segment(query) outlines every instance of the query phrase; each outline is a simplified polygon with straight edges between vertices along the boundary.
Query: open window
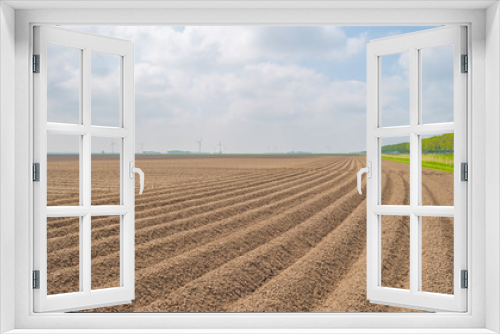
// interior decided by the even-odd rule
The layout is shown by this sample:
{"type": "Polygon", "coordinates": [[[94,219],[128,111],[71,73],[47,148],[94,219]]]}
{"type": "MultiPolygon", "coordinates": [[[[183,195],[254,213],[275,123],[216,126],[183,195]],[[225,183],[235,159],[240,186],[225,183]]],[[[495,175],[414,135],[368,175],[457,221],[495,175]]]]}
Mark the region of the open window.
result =
{"type": "MultiPolygon", "coordinates": [[[[467,172],[466,117],[466,80],[467,76],[466,27],[456,27],[441,28],[371,41],[367,48],[367,162],[369,170],[367,187],[367,297],[372,303],[376,303],[429,310],[452,311],[466,311],[467,284],[466,237],[467,230],[466,209],[467,172]],[[452,163],[451,196],[446,205],[440,206],[427,197],[423,171],[425,167],[427,154],[437,149],[428,145],[439,139],[443,143],[438,149],[451,151],[452,163]],[[406,64],[408,82],[407,93],[400,93],[398,98],[407,98],[408,108],[399,110],[399,116],[390,113],[391,101],[387,99],[382,73],[384,69],[384,57],[395,56],[399,57],[399,62],[406,64]],[[389,157],[389,159],[402,159],[409,165],[409,178],[395,196],[404,201],[391,202],[383,188],[385,152],[406,153],[406,157],[389,157]],[[429,72],[426,62],[444,48],[448,56],[451,72],[448,76],[451,83],[440,81],[434,82],[432,87],[428,86],[429,72]],[[438,113],[426,101],[430,93],[440,98],[451,99],[453,108],[449,112],[449,117],[435,117],[438,113]],[[433,256],[427,256],[433,242],[445,244],[451,256],[440,259],[438,263],[432,263],[433,256]],[[440,230],[445,225],[453,231],[451,238],[431,241],[436,234],[431,229],[440,230]],[[390,266],[395,257],[405,257],[408,268],[390,266]],[[397,234],[397,245],[389,245],[383,241],[388,234],[397,234]],[[444,274],[436,267],[444,262],[451,266],[450,276],[444,274]],[[439,288],[428,289],[427,281],[431,275],[439,288]],[[387,279],[386,275],[393,275],[392,279],[387,279]],[[402,273],[398,279],[398,270],[402,273]]],[[[398,85],[402,83],[393,82],[389,84],[398,85]]]]}
{"type": "Polygon", "coordinates": [[[126,303],[134,299],[134,186],[134,85],[133,77],[134,59],[133,45],[128,41],[51,27],[39,26],[34,28],[34,53],[33,62],[34,82],[34,160],[33,173],[34,187],[34,312],[66,311],[126,303]],[[109,168],[109,184],[103,185],[92,180],[93,170],[100,167],[102,156],[108,156],[105,168],[109,168]],[[113,73],[115,80],[102,82],[92,70],[93,63],[100,58],[106,59],[99,63],[113,73]],[[107,233],[114,233],[119,236],[113,245],[99,243],[100,227],[114,225],[107,233]],[[69,172],[63,167],[69,158],[79,162],[79,171],[69,172]],[[95,261],[96,254],[109,252],[108,261],[95,261]],[[66,263],[65,269],[54,270],[54,261],[66,263]],[[66,101],[73,108],[61,110],[62,100],[66,101]],[[52,190],[48,193],[47,182],[51,182],[52,190]],[[110,196],[110,192],[120,193],[118,197],[110,196]],[[104,105],[103,99],[113,103],[104,105]],[[120,201],[110,201],[111,197],[120,201]]]}
{"type": "MultiPolygon", "coordinates": [[[[60,327],[71,333],[86,328],[144,328],[192,328],[194,323],[199,328],[230,328],[234,331],[247,327],[272,328],[330,328],[358,330],[399,328],[401,332],[410,331],[432,332],[442,328],[449,331],[498,331],[498,312],[489,312],[498,306],[495,290],[498,285],[496,252],[498,243],[496,200],[498,196],[498,178],[495,172],[497,156],[497,91],[498,38],[495,38],[498,24],[498,4],[481,2],[399,3],[389,6],[384,2],[374,2],[369,8],[338,2],[327,6],[308,3],[298,9],[284,3],[283,10],[277,10],[270,5],[252,4],[247,8],[239,9],[229,4],[223,8],[210,1],[208,5],[219,9],[205,10],[200,5],[187,10],[183,4],[168,4],[160,8],[152,8],[145,2],[137,2],[128,9],[113,4],[93,3],[84,9],[72,7],[64,3],[30,2],[18,3],[11,1],[2,5],[2,94],[2,141],[2,181],[12,178],[12,182],[2,182],[3,250],[2,259],[3,301],[16,307],[2,307],[4,330],[16,329],[49,330],[60,327]],[[31,74],[33,24],[98,25],[150,25],[152,21],[160,25],[196,24],[225,25],[285,24],[332,25],[352,24],[397,26],[403,22],[407,25],[447,25],[461,22],[467,25],[469,64],[476,70],[474,75],[466,75],[468,83],[468,152],[469,172],[468,197],[467,246],[459,245],[467,249],[467,268],[472,275],[467,292],[467,312],[420,314],[341,314],[216,314],[158,314],[154,316],[147,314],[33,314],[33,296],[41,291],[32,291],[32,269],[39,269],[39,262],[33,263],[34,250],[33,191],[40,184],[31,182],[31,169],[34,155],[33,148],[33,81],[39,74],[31,74]],[[102,11],[103,5],[111,8],[102,11]]],[[[359,66],[360,72],[365,72],[364,66],[359,66]]]]}
{"type": "MultiPolygon", "coordinates": [[[[153,279],[174,282],[169,289],[182,289],[189,281],[168,268],[190,271],[189,279],[212,288],[217,285],[222,293],[213,294],[212,300],[225,293],[227,278],[243,266],[238,264],[207,278],[202,276],[221,265],[222,251],[212,252],[216,247],[229,246],[239,250],[228,254],[228,261],[260,246],[260,242],[241,250],[242,237],[233,233],[233,218],[226,220],[215,239],[202,219],[198,226],[207,227],[202,241],[198,230],[188,232],[194,242],[189,247],[176,249],[168,245],[170,229],[184,231],[184,223],[196,221],[189,213],[190,207],[177,206],[183,213],[176,216],[185,219],[172,225],[173,215],[156,220],[155,224],[163,224],[159,233],[144,219],[138,221],[137,232],[155,231],[140,238],[136,265],[144,272],[170,255],[201,247],[194,254],[196,262],[190,261],[187,255],[182,266],[170,263],[142,281],[147,276],[136,272],[137,284],[134,280],[134,171],[133,48],[131,42],[56,28],[36,27],[35,32],[34,84],[35,100],[35,218],[35,312],[83,310],[129,303],[134,297],[135,286],[138,298],[133,304],[120,309],[128,312],[140,299],[145,290],[158,299],[156,304],[146,297],[141,310],[167,312],[164,295],[151,290],[153,279]],[[160,246],[154,238],[160,238],[164,247],[173,251],[149,255],[160,246]],[[109,73],[104,80],[99,73],[109,73]],[[159,272],[167,272],[170,276],[161,276],[159,272]],[[211,266],[204,266],[208,258],[211,266]],[[176,282],[174,276],[183,278],[176,282]]],[[[466,183],[462,181],[460,165],[466,162],[466,85],[465,49],[465,27],[447,27],[372,41],[368,47],[368,131],[367,158],[369,175],[367,204],[368,236],[367,295],[371,302],[414,309],[458,311],[466,311],[466,290],[462,288],[466,271],[466,183]],[[446,164],[439,167],[451,170],[442,183],[447,187],[443,201],[436,201],[427,187],[433,177],[426,167],[442,163],[434,152],[445,149],[446,164]],[[382,73],[396,65],[400,66],[406,81],[387,80],[382,73]],[[428,73],[438,70],[431,58],[444,57],[448,72],[438,73],[429,79],[428,73]],[[384,163],[392,160],[399,163],[385,171],[384,163]],[[427,102],[442,96],[446,103],[438,104],[427,102]],[[384,57],[393,57],[396,61],[386,62],[384,57]],[[398,172],[402,165],[407,167],[407,172],[398,172]]],[[[304,195],[304,205],[298,208],[293,201],[285,202],[308,223],[300,227],[312,229],[314,238],[281,268],[291,268],[299,258],[324,239],[335,226],[329,223],[321,233],[311,222],[312,207],[316,200],[322,200],[316,209],[325,207],[344,197],[333,194],[317,195],[316,191],[329,191],[337,181],[329,175],[319,175],[327,184],[307,178],[316,188],[304,195]]],[[[270,193],[268,199],[253,203],[259,212],[246,221],[273,227],[261,206],[279,199],[270,193]]],[[[186,305],[189,296],[197,306],[198,286],[193,283],[176,296],[179,305],[186,305]]],[[[314,286],[313,269],[296,266],[275,282],[281,282],[302,272],[314,286]]],[[[210,213],[214,224],[220,217],[201,199],[189,203],[202,214],[210,213]]],[[[217,198],[219,207],[248,198],[244,187],[227,201],[225,195],[217,198]]],[[[259,234],[250,229],[246,233],[261,240],[269,240],[283,231],[278,228],[259,234]]],[[[362,292],[361,302],[372,306],[366,301],[364,272],[355,271],[360,282],[353,287],[362,292]]],[[[199,171],[202,159],[211,157],[202,151],[199,139],[197,153],[190,156],[199,171]]],[[[282,283],[272,283],[255,295],[256,306],[264,294],[268,296],[282,283]]],[[[304,239],[303,232],[291,223],[289,237],[304,239]]],[[[141,212],[149,207],[140,202],[137,210],[141,218],[151,218],[151,211],[141,212]]],[[[277,273],[267,270],[257,281],[262,285],[277,273]]],[[[354,179],[340,184],[342,191],[353,192],[354,179]]],[[[306,284],[298,278],[283,294],[292,296],[289,291],[306,284]]],[[[357,153],[350,166],[354,169],[363,158],[357,153]]],[[[289,187],[281,183],[275,190],[288,194],[289,187]]],[[[169,213],[170,208],[161,201],[157,208],[169,213]]],[[[318,254],[326,250],[341,252],[341,248],[323,247],[318,254]]],[[[325,307],[310,310],[332,312],[328,302],[325,307]]],[[[216,158],[223,162],[221,141],[216,158]]],[[[249,309],[235,304],[233,310],[244,312],[249,309]]],[[[336,282],[335,276],[327,273],[329,285],[336,282]]],[[[290,222],[288,216],[283,216],[274,223],[290,222]]],[[[320,159],[342,159],[325,153],[320,159]]],[[[283,238],[277,241],[287,245],[297,244],[283,238]]],[[[275,251],[268,247],[262,254],[271,254],[275,251]]],[[[321,265],[321,261],[309,261],[308,265],[321,265]]],[[[353,193],[358,205],[364,200],[353,193]]],[[[335,218],[326,215],[325,221],[334,222],[335,218]]],[[[355,260],[364,269],[366,262],[355,260]]],[[[251,263],[254,259],[251,253],[246,259],[251,263]]],[[[318,270],[318,278],[328,271],[318,270]]],[[[330,264],[335,272],[337,262],[330,264]]],[[[347,208],[343,219],[349,218],[347,208]]],[[[215,197],[208,190],[205,195],[215,197]]],[[[337,300],[332,293],[329,300],[337,300]]],[[[347,230],[341,233],[354,235],[347,230]]]]}

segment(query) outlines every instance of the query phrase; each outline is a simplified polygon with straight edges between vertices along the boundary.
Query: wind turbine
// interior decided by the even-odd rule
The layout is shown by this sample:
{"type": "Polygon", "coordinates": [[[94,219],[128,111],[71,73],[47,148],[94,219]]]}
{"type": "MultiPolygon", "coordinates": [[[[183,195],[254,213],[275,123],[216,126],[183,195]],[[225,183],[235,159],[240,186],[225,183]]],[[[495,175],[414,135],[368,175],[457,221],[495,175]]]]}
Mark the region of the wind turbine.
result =
{"type": "Polygon", "coordinates": [[[199,154],[201,154],[202,147],[202,143],[203,139],[199,139],[201,140],[197,141],[198,144],[199,154]]]}
{"type": "Polygon", "coordinates": [[[219,154],[222,154],[222,144],[220,140],[218,145],[219,147],[219,154]]]}
{"type": "Polygon", "coordinates": [[[114,139],[112,139],[111,146],[113,155],[115,152],[115,146],[118,145],[118,144],[114,142],[114,139]]]}

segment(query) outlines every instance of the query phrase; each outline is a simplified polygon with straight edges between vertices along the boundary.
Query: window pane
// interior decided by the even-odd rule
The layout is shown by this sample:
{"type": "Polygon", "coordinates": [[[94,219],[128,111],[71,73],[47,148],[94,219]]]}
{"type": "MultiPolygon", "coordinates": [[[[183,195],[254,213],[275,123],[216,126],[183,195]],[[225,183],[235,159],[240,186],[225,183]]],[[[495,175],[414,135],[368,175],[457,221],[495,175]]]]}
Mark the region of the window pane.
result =
{"type": "Polygon", "coordinates": [[[422,123],[426,124],[431,123],[454,122],[454,116],[454,49],[452,44],[438,47],[428,48],[420,50],[421,66],[421,94],[422,92],[421,103],[422,123]]]}
{"type": "Polygon", "coordinates": [[[122,138],[116,138],[92,137],[92,141],[91,145],[92,151],[92,173],[91,177],[92,183],[92,196],[91,205],[120,205],[120,158],[122,143],[122,138]]]}
{"type": "Polygon", "coordinates": [[[91,92],[91,111],[92,125],[119,127],[121,126],[120,122],[121,74],[121,57],[119,56],[95,52],[92,52],[91,57],[92,67],[91,92]]]}
{"type": "Polygon", "coordinates": [[[80,124],[80,103],[81,79],[80,66],[81,50],[73,48],[58,46],[49,44],[47,47],[47,122],[80,124]]]}
{"type": "Polygon", "coordinates": [[[73,135],[47,134],[47,206],[76,206],[80,205],[79,192],[80,179],[79,170],[79,158],[80,136],[73,135]]]}
{"type": "Polygon", "coordinates": [[[80,217],[69,217],[55,218],[49,217],[47,220],[47,295],[75,292],[79,292],[80,288],[79,271],[80,221],[80,217]]]}
{"type": "Polygon", "coordinates": [[[380,93],[381,123],[381,127],[400,126],[406,126],[410,124],[410,92],[408,75],[409,67],[409,52],[403,52],[403,53],[381,56],[381,71],[380,69],[381,81],[380,93]]]}
{"type": "Polygon", "coordinates": [[[409,216],[381,216],[382,255],[381,264],[381,286],[388,287],[406,289],[410,289],[410,279],[409,275],[410,271],[410,220],[409,216]]]}
{"type": "Polygon", "coordinates": [[[454,294],[454,219],[450,217],[421,217],[421,231],[422,269],[422,291],[439,293],[454,294]]]}
{"type": "Polygon", "coordinates": [[[422,205],[443,206],[454,206],[454,134],[444,134],[442,135],[435,135],[421,136],[422,163],[422,205]]]}
{"type": "Polygon", "coordinates": [[[96,216],[91,219],[92,230],[91,253],[91,260],[92,266],[91,271],[92,275],[91,284],[92,289],[100,289],[120,286],[120,216],[96,216]]]}
{"type": "Polygon", "coordinates": [[[409,181],[410,171],[410,151],[409,136],[403,137],[381,138],[381,205],[409,205],[410,197],[410,185],[409,181]]]}

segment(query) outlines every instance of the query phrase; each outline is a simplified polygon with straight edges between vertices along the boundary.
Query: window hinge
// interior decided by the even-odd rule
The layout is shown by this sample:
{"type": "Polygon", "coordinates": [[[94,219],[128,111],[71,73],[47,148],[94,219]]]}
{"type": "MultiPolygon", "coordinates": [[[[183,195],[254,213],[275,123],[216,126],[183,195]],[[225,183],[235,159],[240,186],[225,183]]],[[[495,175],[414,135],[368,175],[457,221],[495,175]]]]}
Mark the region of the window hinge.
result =
{"type": "Polygon", "coordinates": [[[34,163],[32,173],[33,171],[32,180],[35,182],[39,182],[40,180],[40,164],[38,163],[34,163]]]}
{"type": "Polygon", "coordinates": [[[461,73],[468,73],[468,55],[462,54],[461,57],[461,73]]]}
{"type": "Polygon", "coordinates": [[[34,270],[33,273],[33,278],[32,276],[33,281],[32,285],[33,289],[40,289],[40,271],[38,270],[34,270]]]}
{"type": "Polygon", "coordinates": [[[461,288],[463,289],[467,289],[468,287],[468,271],[466,270],[461,270],[461,288]]]}
{"type": "Polygon", "coordinates": [[[468,181],[468,164],[466,163],[461,163],[461,181],[468,181]]]}
{"type": "Polygon", "coordinates": [[[33,73],[40,73],[40,55],[36,54],[34,54],[33,57],[33,73]]]}

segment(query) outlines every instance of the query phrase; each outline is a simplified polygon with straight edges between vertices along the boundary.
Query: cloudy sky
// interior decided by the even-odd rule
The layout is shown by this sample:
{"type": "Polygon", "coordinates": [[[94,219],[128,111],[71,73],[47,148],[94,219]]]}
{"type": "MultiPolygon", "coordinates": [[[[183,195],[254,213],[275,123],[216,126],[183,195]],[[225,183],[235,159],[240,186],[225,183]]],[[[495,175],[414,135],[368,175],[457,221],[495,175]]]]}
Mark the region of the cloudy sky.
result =
{"type": "MultiPolygon", "coordinates": [[[[322,152],[353,152],[366,150],[366,45],[369,40],[426,29],[430,27],[245,27],[190,26],[182,27],[100,27],[71,27],[71,28],[132,41],[135,46],[136,150],[161,151],[177,150],[198,151],[198,141],[202,140],[202,152],[218,152],[220,142],[224,153],[257,153],[299,151],[322,152]]],[[[453,100],[449,66],[452,47],[430,50],[423,60],[423,109],[433,109],[432,115],[424,113],[424,122],[451,121],[450,106],[453,100]]],[[[69,106],[78,102],[78,61],[68,61],[66,51],[49,50],[49,121],[78,122],[78,113],[71,115],[69,106]]],[[[114,56],[94,54],[92,58],[92,118],[95,125],[116,125],[118,121],[119,64],[114,56]]],[[[382,62],[382,122],[384,126],[408,124],[408,56],[402,54],[383,57],[382,62]]]]}

